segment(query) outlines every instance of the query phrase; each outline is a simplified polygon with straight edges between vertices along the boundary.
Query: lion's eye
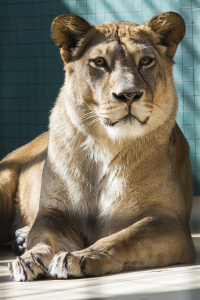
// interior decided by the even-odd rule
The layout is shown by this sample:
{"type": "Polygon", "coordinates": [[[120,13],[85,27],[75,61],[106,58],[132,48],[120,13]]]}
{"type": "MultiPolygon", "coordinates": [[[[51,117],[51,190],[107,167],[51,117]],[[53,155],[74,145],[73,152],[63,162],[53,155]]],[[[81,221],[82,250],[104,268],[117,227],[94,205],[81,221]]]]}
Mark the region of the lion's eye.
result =
{"type": "Polygon", "coordinates": [[[94,59],[93,62],[96,66],[102,67],[106,66],[106,62],[104,58],[102,57],[98,57],[94,59]]]}
{"type": "Polygon", "coordinates": [[[140,62],[140,66],[146,66],[150,65],[153,60],[154,59],[152,59],[148,57],[145,57],[141,59],[140,62]]]}

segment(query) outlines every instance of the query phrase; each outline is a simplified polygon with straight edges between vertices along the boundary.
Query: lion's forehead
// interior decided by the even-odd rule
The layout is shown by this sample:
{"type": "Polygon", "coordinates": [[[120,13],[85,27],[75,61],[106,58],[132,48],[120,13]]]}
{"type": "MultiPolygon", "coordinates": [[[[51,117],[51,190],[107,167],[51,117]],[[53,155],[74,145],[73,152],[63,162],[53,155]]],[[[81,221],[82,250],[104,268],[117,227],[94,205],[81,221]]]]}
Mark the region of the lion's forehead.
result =
{"type": "Polygon", "coordinates": [[[92,53],[96,51],[96,55],[100,55],[106,53],[118,52],[122,44],[126,49],[126,51],[131,52],[140,52],[147,48],[149,52],[153,52],[148,48],[152,47],[151,41],[142,29],[142,27],[137,24],[129,22],[117,22],[119,23],[111,22],[107,22],[94,26],[97,30],[98,34],[94,38],[94,48],[92,49],[92,53]]]}
{"type": "Polygon", "coordinates": [[[141,26],[135,23],[129,22],[117,22],[119,23],[113,22],[105,22],[100,24],[95,26],[95,27],[99,33],[104,35],[105,36],[107,40],[113,40],[111,41],[117,40],[120,42],[127,40],[131,40],[137,43],[141,42],[141,39],[146,40],[147,43],[149,43],[149,39],[144,29],[143,31],[143,26],[141,26]]]}

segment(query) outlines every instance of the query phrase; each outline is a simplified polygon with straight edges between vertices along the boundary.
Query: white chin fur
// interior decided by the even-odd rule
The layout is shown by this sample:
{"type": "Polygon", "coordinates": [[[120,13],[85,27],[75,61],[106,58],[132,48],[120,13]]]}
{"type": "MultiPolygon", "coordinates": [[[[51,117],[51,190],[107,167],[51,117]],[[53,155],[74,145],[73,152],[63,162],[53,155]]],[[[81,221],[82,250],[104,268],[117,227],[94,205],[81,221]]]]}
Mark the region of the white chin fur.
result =
{"type": "Polygon", "coordinates": [[[118,123],[113,126],[106,126],[106,129],[108,134],[110,138],[111,139],[115,141],[116,140],[120,140],[132,138],[136,138],[145,134],[145,125],[140,124],[139,122],[135,121],[134,124],[129,123],[131,122],[122,123],[118,123]]]}

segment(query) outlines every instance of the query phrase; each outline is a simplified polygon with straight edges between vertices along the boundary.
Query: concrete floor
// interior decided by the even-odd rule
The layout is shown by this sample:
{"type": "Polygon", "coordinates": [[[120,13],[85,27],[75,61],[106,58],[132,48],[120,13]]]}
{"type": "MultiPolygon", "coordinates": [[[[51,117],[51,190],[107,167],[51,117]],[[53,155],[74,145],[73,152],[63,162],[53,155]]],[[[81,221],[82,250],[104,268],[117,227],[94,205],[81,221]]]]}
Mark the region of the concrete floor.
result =
{"type": "Polygon", "coordinates": [[[37,300],[73,299],[80,300],[84,299],[121,300],[158,300],[200,300],[200,199],[195,199],[193,209],[191,225],[195,245],[197,252],[197,259],[195,265],[184,265],[130,272],[96,278],[63,280],[45,280],[30,282],[15,282],[10,279],[9,271],[7,267],[8,262],[12,261],[15,257],[9,247],[2,248],[0,252],[0,299],[37,300]]]}

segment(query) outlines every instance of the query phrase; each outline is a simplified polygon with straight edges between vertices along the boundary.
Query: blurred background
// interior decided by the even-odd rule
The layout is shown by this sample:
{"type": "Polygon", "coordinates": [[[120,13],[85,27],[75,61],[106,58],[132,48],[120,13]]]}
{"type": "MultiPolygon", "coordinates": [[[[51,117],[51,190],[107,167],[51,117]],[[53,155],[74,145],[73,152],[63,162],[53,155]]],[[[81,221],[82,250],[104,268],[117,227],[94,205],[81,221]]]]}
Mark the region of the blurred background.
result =
{"type": "Polygon", "coordinates": [[[26,143],[48,129],[48,123],[49,113],[57,96],[64,79],[63,65],[58,49],[51,40],[50,29],[53,19],[60,14],[70,13],[80,15],[92,24],[97,24],[108,20],[121,21],[131,21],[141,24],[147,21],[154,15],[161,12],[171,10],[175,11],[182,15],[186,23],[186,33],[185,37],[178,47],[175,57],[174,76],[179,97],[179,106],[177,120],[190,145],[190,158],[192,166],[194,181],[194,195],[200,196],[200,0],[97,0],[0,0],[0,71],[0,159],[13,150],[26,143]]]}

